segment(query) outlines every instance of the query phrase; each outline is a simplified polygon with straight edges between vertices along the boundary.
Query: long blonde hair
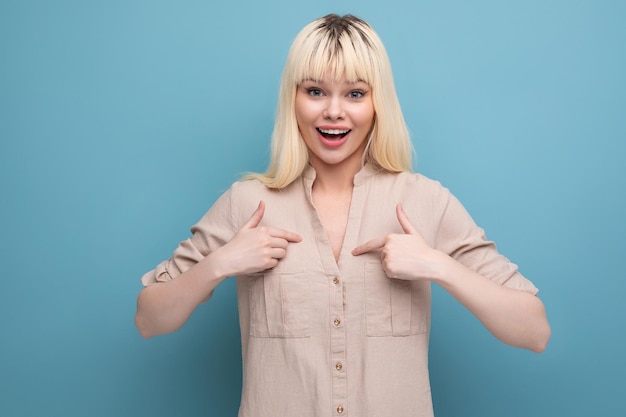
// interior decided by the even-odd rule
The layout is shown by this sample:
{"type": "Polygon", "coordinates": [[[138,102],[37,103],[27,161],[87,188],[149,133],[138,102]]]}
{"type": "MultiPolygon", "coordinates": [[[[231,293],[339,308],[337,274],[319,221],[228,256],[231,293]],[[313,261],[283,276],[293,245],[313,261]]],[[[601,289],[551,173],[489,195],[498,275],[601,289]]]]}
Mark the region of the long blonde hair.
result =
{"type": "Polygon", "coordinates": [[[282,189],[301,176],[309,161],[308,151],[299,131],[295,113],[295,97],[297,88],[304,80],[321,79],[329,73],[337,79],[345,75],[347,82],[365,81],[372,89],[372,96],[375,113],[375,120],[364,156],[364,162],[368,162],[385,171],[398,172],[411,170],[412,145],[396,93],[390,62],[381,40],[372,28],[364,21],[352,15],[341,16],[330,14],[312,22],[302,29],[292,43],[282,75],[276,118],[272,139],[270,165],[264,174],[249,174],[243,179],[256,179],[269,188],[282,189]]]}

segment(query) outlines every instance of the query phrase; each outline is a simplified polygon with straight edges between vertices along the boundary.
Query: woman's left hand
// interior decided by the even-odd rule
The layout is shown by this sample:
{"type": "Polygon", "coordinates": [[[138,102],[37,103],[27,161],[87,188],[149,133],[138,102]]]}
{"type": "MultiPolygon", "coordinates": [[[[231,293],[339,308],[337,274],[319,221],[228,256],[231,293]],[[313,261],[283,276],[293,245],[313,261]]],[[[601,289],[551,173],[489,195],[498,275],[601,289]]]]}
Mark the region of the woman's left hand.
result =
{"type": "Polygon", "coordinates": [[[543,304],[538,297],[528,293],[503,286],[471,270],[444,253],[430,247],[408,218],[400,204],[396,208],[397,218],[405,234],[392,234],[371,240],[355,248],[351,253],[356,256],[373,251],[379,251],[383,268],[390,278],[409,280],[427,280],[434,281],[440,285],[479,319],[492,334],[502,341],[513,346],[524,348],[539,352],[545,349],[551,333],[543,304]]]}
{"type": "Polygon", "coordinates": [[[434,280],[440,278],[443,263],[448,257],[443,253],[432,248],[428,244],[408,218],[401,204],[397,204],[396,211],[398,220],[405,234],[391,234],[371,240],[358,246],[352,250],[352,254],[356,256],[370,252],[380,250],[382,266],[386,274],[391,278],[407,280],[415,280],[419,279],[434,280]]]}

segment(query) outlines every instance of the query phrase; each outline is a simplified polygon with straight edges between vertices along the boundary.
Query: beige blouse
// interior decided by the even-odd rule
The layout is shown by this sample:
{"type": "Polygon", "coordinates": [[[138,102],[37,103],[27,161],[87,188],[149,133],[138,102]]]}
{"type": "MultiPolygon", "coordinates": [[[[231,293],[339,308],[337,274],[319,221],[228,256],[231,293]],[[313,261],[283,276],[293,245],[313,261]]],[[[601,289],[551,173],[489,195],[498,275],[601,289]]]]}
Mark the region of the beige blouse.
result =
{"type": "Polygon", "coordinates": [[[304,238],[302,242],[289,245],[287,255],[274,269],[250,276],[237,276],[237,290],[242,342],[243,384],[239,417],[346,417],[433,416],[427,363],[431,296],[429,283],[390,279],[384,273],[377,252],[354,257],[350,251],[358,245],[376,237],[402,232],[395,213],[396,204],[401,203],[412,222],[431,246],[448,254],[465,265],[502,285],[536,294],[539,290],[517,271],[517,267],[500,254],[451,193],[437,182],[415,173],[388,174],[366,165],[356,176],[345,237],[339,261],[335,261],[330,244],[314,207],[311,194],[315,173],[312,167],[299,179],[283,190],[272,192],[256,181],[237,182],[225,193],[191,230],[193,236],[181,243],[170,258],[142,277],[144,286],[173,279],[212,251],[229,241],[263,199],[267,205],[262,224],[297,232],[304,238]]]}

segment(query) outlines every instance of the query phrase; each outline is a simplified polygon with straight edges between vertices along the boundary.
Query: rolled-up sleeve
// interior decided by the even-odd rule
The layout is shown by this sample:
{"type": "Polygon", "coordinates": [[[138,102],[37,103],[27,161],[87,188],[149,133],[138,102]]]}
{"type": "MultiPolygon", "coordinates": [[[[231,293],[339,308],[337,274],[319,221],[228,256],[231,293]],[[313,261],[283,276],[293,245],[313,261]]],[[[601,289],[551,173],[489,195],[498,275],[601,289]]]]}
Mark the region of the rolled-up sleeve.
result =
{"type": "Polygon", "coordinates": [[[528,292],[536,295],[539,291],[530,280],[526,279],[518,270],[517,265],[509,261],[506,257],[499,253],[494,242],[487,239],[483,230],[477,226],[471,217],[462,205],[446,188],[442,187],[440,197],[437,201],[440,206],[436,209],[441,213],[436,236],[436,248],[446,253],[464,265],[484,276],[507,287],[528,292]]]}
{"type": "Polygon", "coordinates": [[[191,229],[191,236],[179,244],[169,259],[158,264],[156,268],[144,274],[141,279],[142,284],[146,286],[161,282],[166,282],[175,278],[190,268],[212,252],[231,240],[234,235],[232,215],[232,194],[233,186],[222,195],[209,210],[191,229]]]}

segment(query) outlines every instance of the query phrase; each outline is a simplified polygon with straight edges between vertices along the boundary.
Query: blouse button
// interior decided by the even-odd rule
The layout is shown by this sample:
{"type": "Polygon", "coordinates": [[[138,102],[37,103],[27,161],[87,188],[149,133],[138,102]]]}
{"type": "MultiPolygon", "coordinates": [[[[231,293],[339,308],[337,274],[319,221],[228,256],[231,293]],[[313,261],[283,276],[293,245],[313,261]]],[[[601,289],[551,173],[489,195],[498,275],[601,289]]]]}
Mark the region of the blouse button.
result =
{"type": "Polygon", "coordinates": [[[336,368],[339,372],[342,368],[342,365],[339,361],[337,364],[336,362],[336,368]]]}
{"type": "Polygon", "coordinates": [[[338,277],[334,277],[333,279],[333,283],[336,285],[340,284],[338,283],[340,282],[338,277]]]}
{"type": "Polygon", "coordinates": [[[339,326],[341,322],[340,319],[336,318],[333,322],[333,323],[335,326],[339,326]]]}
{"type": "Polygon", "coordinates": [[[338,406],[337,408],[337,412],[338,414],[342,414],[344,410],[342,406],[338,406]]]}

